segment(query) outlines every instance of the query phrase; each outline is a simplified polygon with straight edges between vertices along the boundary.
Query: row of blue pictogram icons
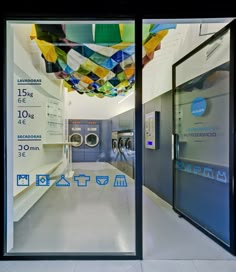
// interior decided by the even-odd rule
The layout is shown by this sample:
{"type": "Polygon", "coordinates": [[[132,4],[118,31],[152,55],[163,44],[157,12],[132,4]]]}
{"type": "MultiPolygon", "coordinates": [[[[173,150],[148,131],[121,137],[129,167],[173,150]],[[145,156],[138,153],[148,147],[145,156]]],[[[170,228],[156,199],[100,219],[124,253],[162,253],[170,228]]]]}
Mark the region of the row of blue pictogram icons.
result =
{"type": "MultiPolygon", "coordinates": [[[[80,175],[74,176],[73,179],[76,183],[78,187],[87,187],[90,181],[91,181],[91,177],[89,175],[81,174],[80,175]]],[[[37,174],[36,177],[36,186],[50,186],[50,175],[46,174],[37,174]]],[[[122,174],[117,174],[119,175],[116,175],[113,181],[113,186],[116,187],[128,187],[128,182],[127,184],[126,176],[122,174]]],[[[30,178],[29,174],[18,174],[17,177],[17,186],[29,186],[30,184],[30,178]]],[[[68,187],[72,184],[71,183],[65,176],[66,175],[61,175],[59,179],[55,182],[55,186],[60,187],[68,187]]],[[[104,176],[96,176],[96,180],[95,178],[96,183],[100,186],[106,186],[109,182],[111,177],[107,176],[103,175],[104,176]]]]}
{"type": "Polygon", "coordinates": [[[180,160],[177,160],[176,163],[176,169],[178,169],[180,171],[186,172],[192,174],[204,177],[209,179],[218,181],[223,183],[227,183],[229,182],[228,179],[229,174],[228,173],[228,169],[217,169],[219,168],[204,165],[204,166],[198,164],[194,164],[189,162],[185,162],[180,160]]]}

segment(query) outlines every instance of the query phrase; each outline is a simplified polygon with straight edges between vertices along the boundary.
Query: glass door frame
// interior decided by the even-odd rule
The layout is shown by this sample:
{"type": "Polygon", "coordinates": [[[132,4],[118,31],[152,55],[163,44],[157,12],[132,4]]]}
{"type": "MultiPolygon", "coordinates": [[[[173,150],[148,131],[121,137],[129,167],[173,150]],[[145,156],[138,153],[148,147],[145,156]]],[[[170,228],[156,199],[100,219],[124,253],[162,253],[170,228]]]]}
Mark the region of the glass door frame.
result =
{"type": "Polygon", "coordinates": [[[235,84],[234,76],[235,74],[235,51],[234,53],[236,42],[236,20],[234,20],[190,52],[178,61],[172,65],[172,106],[173,118],[172,120],[173,124],[172,128],[173,142],[173,204],[173,210],[209,237],[228,251],[234,255],[236,254],[236,209],[235,178],[236,171],[235,156],[235,120],[236,110],[235,103],[236,105],[235,84]],[[177,145],[177,139],[175,133],[176,129],[175,124],[175,112],[174,108],[175,102],[176,80],[176,71],[178,66],[202,49],[207,45],[215,40],[228,31],[230,31],[230,71],[229,94],[230,96],[229,123],[229,180],[230,184],[229,189],[229,224],[230,242],[228,246],[215,236],[206,230],[201,226],[187,216],[176,207],[176,201],[175,197],[176,187],[175,164],[176,159],[178,154],[177,145]]]}
{"type": "Polygon", "coordinates": [[[143,237],[142,210],[142,145],[136,145],[136,152],[135,183],[135,252],[130,254],[128,253],[113,253],[109,254],[109,252],[101,253],[69,253],[19,253],[11,254],[6,252],[7,226],[7,176],[7,95],[7,80],[9,76],[6,69],[7,63],[7,22],[10,21],[50,21],[94,21],[98,22],[107,20],[112,21],[116,21],[129,20],[134,22],[135,28],[135,86],[136,90],[135,95],[135,132],[135,142],[142,142],[142,19],[134,15],[113,16],[113,18],[104,16],[100,17],[97,14],[93,16],[80,15],[79,18],[63,17],[58,17],[58,15],[53,15],[49,17],[39,16],[34,16],[33,19],[30,15],[5,17],[3,27],[4,38],[3,53],[4,58],[3,61],[3,103],[4,131],[3,140],[4,162],[4,179],[0,186],[1,197],[0,214],[1,218],[0,231],[1,231],[0,238],[1,241],[0,246],[0,260],[143,260],[143,237]]]}

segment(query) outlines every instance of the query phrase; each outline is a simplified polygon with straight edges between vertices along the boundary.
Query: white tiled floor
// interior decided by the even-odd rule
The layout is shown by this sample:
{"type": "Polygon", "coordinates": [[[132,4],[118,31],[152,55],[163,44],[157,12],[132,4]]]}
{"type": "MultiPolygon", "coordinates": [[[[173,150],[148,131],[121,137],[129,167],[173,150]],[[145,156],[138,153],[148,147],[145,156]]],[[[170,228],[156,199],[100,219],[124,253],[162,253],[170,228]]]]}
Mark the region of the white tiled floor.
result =
{"type": "Polygon", "coordinates": [[[135,196],[134,183],[131,178],[126,177],[128,187],[113,187],[115,176],[122,173],[108,163],[81,163],[73,166],[75,171],[74,176],[85,175],[91,178],[87,187],[78,187],[76,182],[72,179],[68,179],[70,182],[70,187],[60,187],[52,186],[47,192],[30,210],[21,220],[14,225],[14,247],[12,252],[113,252],[135,252],[135,196]],[[97,176],[109,176],[109,183],[105,186],[98,185],[95,181],[97,176]]]}
{"type": "Polygon", "coordinates": [[[236,272],[236,261],[232,260],[216,260],[212,261],[202,260],[147,260],[141,261],[6,261],[0,262],[0,272],[69,272],[236,272]]]}
{"type": "Polygon", "coordinates": [[[236,260],[236,257],[233,256],[185,220],[186,219],[181,218],[175,213],[170,205],[145,188],[144,187],[143,208],[144,206],[143,215],[143,219],[144,239],[143,243],[144,249],[144,258],[147,260],[236,260]]]}
{"type": "MultiPolygon", "coordinates": [[[[144,260],[140,261],[4,261],[0,262],[0,272],[84,272],[208,272],[236,272],[236,258],[230,254],[217,244],[176,214],[172,209],[170,205],[144,187],[143,202],[144,260]]],[[[68,195],[58,190],[63,188],[50,189],[51,193],[46,195],[39,201],[16,227],[15,232],[17,243],[15,248],[22,251],[33,250],[38,251],[41,246],[49,245],[52,250],[63,245],[70,249],[79,250],[78,244],[84,249],[89,249],[85,244],[89,240],[93,250],[100,247],[101,252],[109,249],[120,251],[132,250],[133,242],[132,234],[133,226],[133,219],[132,219],[134,198],[133,189],[134,183],[127,178],[129,187],[123,191],[122,195],[108,187],[106,194],[99,188],[90,186],[89,199],[94,206],[92,210],[87,202],[83,207],[87,212],[86,218],[78,209],[86,198],[85,191],[78,195],[73,192],[79,188],[71,187],[72,191],[67,191],[68,195]],[[74,215],[79,213],[86,221],[86,225],[82,226],[83,232],[78,230],[78,226],[74,226],[63,221],[78,223],[74,219],[74,215]],[[48,233],[48,243],[40,236],[39,228],[32,232],[32,227],[39,224],[44,233],[48,233]],[[103,226],[105,221],[108,227],[105,232],[101,229],[93,226],[92,218],[103,226]],[[110,212],[104,208],[109,204],[116,214],[112,221],[110,212]],[[57,231],[53,233],[49,230],[54,228],[53,221],[57,223],[57,231]],[[45,210],[52,210],[54,214],[46,215],[45,210]],[[96,235],[102,235],[103,239],[95,239],[96,235]],[[64,229],[71,235],[62,235],[64,229]],[[47,222],[51,224],[49,229],[46,228],[47,222]],[[85,235],[89,230],[90,236],[85,235]],[[66,203],[65,207],[59,203],[66,203]],[[102,215],[104,220],[99,219],[102,215]],[[59,239],[53,240],[56,236],[59,239]],[[107,230],[112,227],[112,231],[107,230]],[[100,212],[103,207],[103,213],[100,212]],[[61,225],[59,224],[61,218],[61,225]]],[[[115,172],[112,166],[100,163],[92,165],[93,170],[96,175],[104,173],[114,176],[115,172]]],[[[91,165],[85,164],[76,167],[85,173],[90,174],[91,165]]]]}
{"type": "Polygon", "coordinates": [[[164,260],[166,261],[161,260],[163,261],[146,261],[142,262],[142,270],[140,271],[147,272],[159,272],[157,271],[166,272],[186,272],[190,271],[193,272],[197,272],[197,270],[193,262],[193,261],[172,261],[164,260]]]}

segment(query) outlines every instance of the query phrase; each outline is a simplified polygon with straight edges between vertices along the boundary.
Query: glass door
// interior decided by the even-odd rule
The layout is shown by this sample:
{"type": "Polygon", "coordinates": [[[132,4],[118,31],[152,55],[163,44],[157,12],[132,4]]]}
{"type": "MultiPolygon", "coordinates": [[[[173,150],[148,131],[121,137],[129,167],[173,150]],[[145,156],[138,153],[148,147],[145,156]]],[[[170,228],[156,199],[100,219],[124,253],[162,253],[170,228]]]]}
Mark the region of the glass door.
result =
{"type": "Polygon", "coordinates": [[[233,138],[231,133],[233,120],[232,101],[233,97],[232,88],[233,84],[231,76],[232,60],[230,54],[231,30],[229,26],[217,33],[174,65],[173,67],[174,83],[173,93],[174,131],[174,209],[208,235],[229,250],[233,250],[234,223],[232,215],[234,210],[232,203],[232,194],[233,182],[232,174],[233,164],[232,155],[233,151],[231,150],[233,138]]]}
{"type": "MultiPolygon", "coordinates": [[[[5,258],[24,258],[97,259],[140,259],[142,255],[141,198],[142,194],[141,175],[136,175],[136,168],[141,169],[141,159],[132,161],[132,176],[112,163],[120,157],[113,155],[112,134],[124,129],[122,121],[126,120],[126,128],[134,131],[135,138],[136,124],[140,123],[135,116],[141,116],[141,94],[132,95],[135,91],[136,56],[135,51],[135,22],[130,19],[118,20],[33,20],[6,20],[6,87],[5,91],[6,163],[4,187],[5,192],[4,213],[4,254],[5,258]],[[120,104],[126,98],[126,105],[120,104]]],[[[134,145],[132,155],[136,156],[136,150],[134,145]]]]}

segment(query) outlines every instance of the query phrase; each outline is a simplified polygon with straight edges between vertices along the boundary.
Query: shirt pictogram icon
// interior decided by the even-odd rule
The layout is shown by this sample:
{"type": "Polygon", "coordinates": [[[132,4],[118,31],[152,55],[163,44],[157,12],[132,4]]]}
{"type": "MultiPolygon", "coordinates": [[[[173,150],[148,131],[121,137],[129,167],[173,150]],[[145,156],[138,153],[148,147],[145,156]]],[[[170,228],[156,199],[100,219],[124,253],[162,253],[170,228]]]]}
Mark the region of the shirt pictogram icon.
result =
{"type": "Polygon", "coordinates": [[[89,180],[90,182],[90,176],[84,175],[86,174],[81,174],[77,176],[74,176],[74,181],[78,182],[77,183],[77,186],[80,187],[87,187],[88,185],[89,180]]]}

